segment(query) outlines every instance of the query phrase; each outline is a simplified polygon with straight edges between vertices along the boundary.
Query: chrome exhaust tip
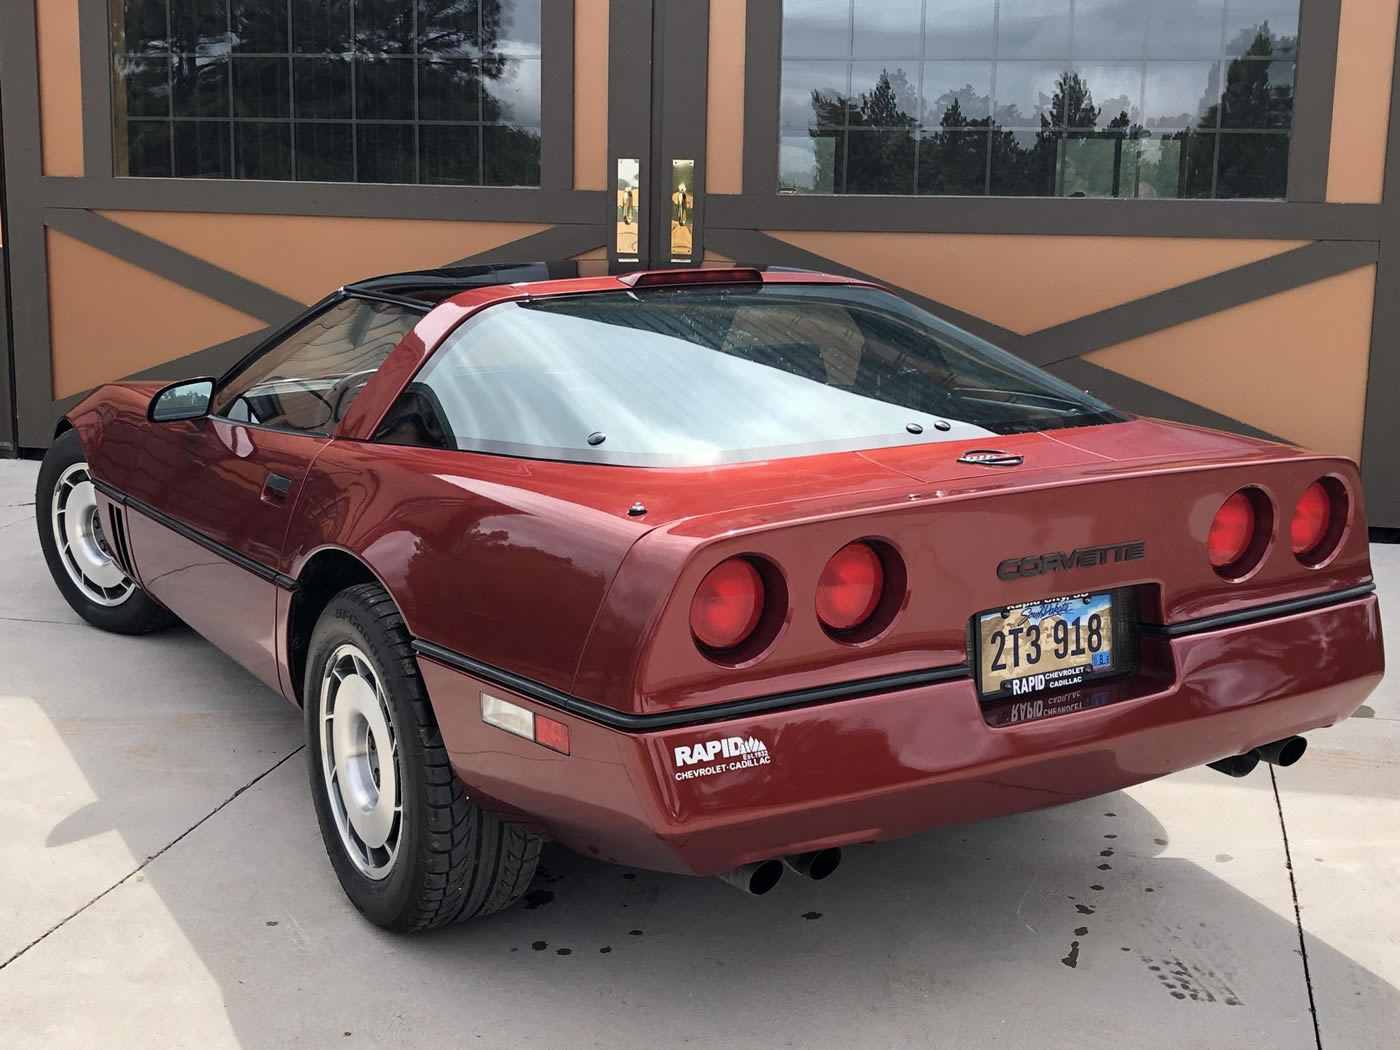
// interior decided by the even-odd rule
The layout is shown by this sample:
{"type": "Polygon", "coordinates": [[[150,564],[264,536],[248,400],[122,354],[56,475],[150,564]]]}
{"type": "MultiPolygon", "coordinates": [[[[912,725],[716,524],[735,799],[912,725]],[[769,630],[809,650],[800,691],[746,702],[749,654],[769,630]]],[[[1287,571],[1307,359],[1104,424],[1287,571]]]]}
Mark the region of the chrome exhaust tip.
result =
{"type": "Polygon", "coordinates": [[[750,895],[761,896],[772,890],[778,883],[782,877],[784,866],[783,862],[775,859],[771,859],[743,865],[730,871],[719,873],[716,877],[750,895]]]}
{"type": "Polygon", "coordinates": [[[842,858],[842,852],[837,846],[784,857],[782,863],[796,874],[813,881],[820,881],[830,876],[838,867],[842,858]]]}

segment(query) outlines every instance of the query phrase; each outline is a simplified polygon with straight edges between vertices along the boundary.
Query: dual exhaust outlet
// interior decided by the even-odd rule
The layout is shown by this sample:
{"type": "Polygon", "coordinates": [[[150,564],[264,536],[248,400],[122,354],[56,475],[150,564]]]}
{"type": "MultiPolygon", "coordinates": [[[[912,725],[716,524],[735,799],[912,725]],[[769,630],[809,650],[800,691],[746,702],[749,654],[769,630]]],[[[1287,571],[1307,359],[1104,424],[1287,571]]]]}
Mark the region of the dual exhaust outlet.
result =
{"type": "MultiPolygon", "coordinates": [[[[840,864],[842,853],[838,847],[824,849],[754,862],[720,873],[717,877],[746,893],[757,896],[764,895],[776,887],[786,869],[814,881],[820,881],[830,876],[840,864]]],[[[1308,743],[1303,737],[1294,735],[1272,742],[1246,752],[1209,763],[1209,767],[1236,778],[1247,776],[1262,761],[1282,767],[1291,766],[1302,758],[1308,743]]]]}
{"type": "Polygon", "coordinates": [[[833,847],[789,856],[780,859],[771,859],[754,862],[720,874],[716,877],[749,894],[759,896],[766,894],[777,885],[786,869],[813,881],[820,881],[831,875],[840,864],[842,854],[840,848],[833,847]]]}
{"type": "Polygon", "coordinates": [[[1208,764],[1211,768],[1236,778],[1244,777],[1253,771],[1261,760],[1273,765],[1284,767],[1292,765],[1302,758],[1307,748],[1307,742],[1303,737],[1295,735],[1272,742],[1238,755],[1228,757],[1208,764]]]}

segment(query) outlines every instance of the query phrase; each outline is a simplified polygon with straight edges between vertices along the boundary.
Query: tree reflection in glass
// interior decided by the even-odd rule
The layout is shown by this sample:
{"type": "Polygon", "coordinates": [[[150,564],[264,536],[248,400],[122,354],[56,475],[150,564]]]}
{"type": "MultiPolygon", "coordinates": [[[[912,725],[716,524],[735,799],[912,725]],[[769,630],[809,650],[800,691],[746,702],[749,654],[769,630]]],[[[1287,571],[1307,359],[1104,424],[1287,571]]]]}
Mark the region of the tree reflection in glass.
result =
{"type": "Polygon", "coordinates": [[[878,194],[966,194],[1141,197],[1281,197],[1285,194],[1297,43],[1296,1],[1207,0],[1185,7],[1168,0],[1097,0],[1073,6],[1048,0],[995,6],[990,0],[925,0],[885,6],[858,3],[849,9],[862,48],[848,47],[845,58],[829,50],[840,37],[791,24],[847,6],[840,2],[786,7],[779,176],[782,192],[878,194]],[[867,59],[873,39],[908,58],[867,59]],[[990,33],[982,31],[974,9],[984,2],[990,33]],[[862,28],[862,19],[881,20],[878,26],[862,28]],[[961,53],[951,49],[951,39],[964,42],[961,53]],[[1271,18],[1291,32],[1274,32],[1271,18]],[[937,19],[952,19],[945,34],[937,19]]]}
{"type": "Polygon", "coordinates": [[[112,0],[117,171],[120,175],[455,183],[469,185],[539,185],[541,0],[112,0]]]}

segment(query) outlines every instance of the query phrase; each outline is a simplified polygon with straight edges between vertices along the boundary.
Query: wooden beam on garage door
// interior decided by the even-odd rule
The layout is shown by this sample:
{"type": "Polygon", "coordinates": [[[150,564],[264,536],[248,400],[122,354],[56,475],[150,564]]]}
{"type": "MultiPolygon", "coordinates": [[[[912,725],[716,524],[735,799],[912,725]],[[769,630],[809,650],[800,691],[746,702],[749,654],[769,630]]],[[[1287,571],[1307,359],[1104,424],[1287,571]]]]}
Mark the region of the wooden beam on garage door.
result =
{"type": "MultiPolygon", "coordinates": [[[[1371,525],[1400,528],[1400,36],[1398,32],[1394,75],[1391,86],[1391,102],[1380,227],[1381,240],[1377,273],[1361,464],[1371,525]]],[[[1326,367],[1325,353],[1319,353],[1319,367],[1326,367]]]]}

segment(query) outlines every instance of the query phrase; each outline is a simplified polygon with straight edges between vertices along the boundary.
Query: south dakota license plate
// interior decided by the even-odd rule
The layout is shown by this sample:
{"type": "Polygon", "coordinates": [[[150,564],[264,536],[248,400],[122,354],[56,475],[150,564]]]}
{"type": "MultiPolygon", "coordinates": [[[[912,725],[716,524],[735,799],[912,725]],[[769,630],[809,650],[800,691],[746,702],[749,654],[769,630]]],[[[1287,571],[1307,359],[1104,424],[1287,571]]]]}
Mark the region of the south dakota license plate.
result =
{"type": "Polygon", "coordinates": [[[1087,679],[1107,676],[1119,670],[1115,648],[1117,611],[1112,593],[1096,593],[1037,601],[978,614],[973,634],[978,648],[977,665],[979,692],[984,699],[1036,694],[1080,684],[1087,679]]]}

